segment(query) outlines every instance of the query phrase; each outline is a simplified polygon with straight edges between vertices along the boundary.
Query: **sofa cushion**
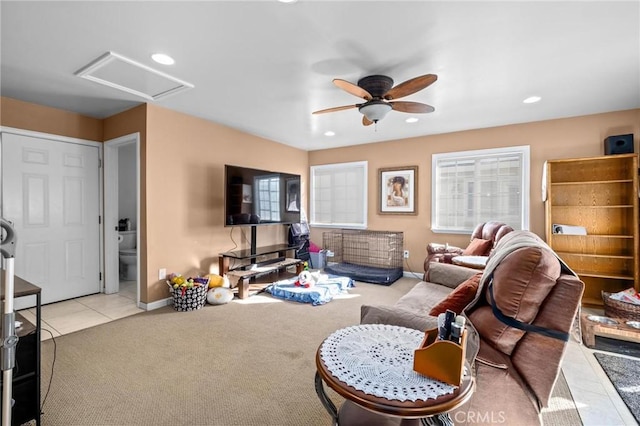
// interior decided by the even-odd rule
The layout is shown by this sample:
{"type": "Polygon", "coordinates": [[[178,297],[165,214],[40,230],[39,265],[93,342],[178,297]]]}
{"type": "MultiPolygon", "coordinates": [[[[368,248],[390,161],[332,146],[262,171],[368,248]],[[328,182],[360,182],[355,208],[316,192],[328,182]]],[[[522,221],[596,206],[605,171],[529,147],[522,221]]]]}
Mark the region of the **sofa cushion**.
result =
{"type": "Polygon", "coordinates": [[[407,293],[398,300],[394,306],[411,311],[421,315],[428,316],[430,309],[442,300],[446,298],[451,291],[451,289],[447,287],[428,282],[419,282],[407,293]]]}
{"type": "Polygon", "coordinates": [[[425,281],[447,287],[453,289],[477,273],[479,271],[473,269],[447,263],[431,263],[425,273],[425,281]]]}
{"type": "Polygon", "coordinates": [[[457,314],[460,314],[465,307],[472,301],[474,300],[482,273],[480,272],[468,279],[457,287],[444,299],[437,304],[430,310],[429,315],[437,317],[441,313],[451,310],[457,314]]]}
{"type": "MultiPolygon", "coordinates": [[[[516,250],[504,257],[493,273],[493,292],[496,304],[505,316],[510,317],[522,322],[531,323],[535,318],[542,303],[554,286],[560,275],[561,270],[559,261],[551,251],[540,247],[524,247],[516,250]]],[[[505,325],[494,316],[489,305],[488,282],[483,289],[485,301],[469,313],[469,318],[473,323],[481,336],[493,346],[509,356],[525,332],[505,325]]]]}
{"type": "Polygon", "coordinates": [[[479,238],[474,238],[470,243],[463,251],[462,255],[469,256],[483,256],[488,255],[490,251],[493,246],[493,240],[487,240],[479,238]]]}
{"type": "MultiPolygon", "coordinates": [[[[511,358],[514,366],[525,380],[536,395],[542,406],[547,406],[560,366],[565,345],[561,340],[552,339],[537,333],[526,333],[512,353],[511,358]],[[534,366],[544,365],[543,370],[534,366]],[[532,351],[531,348],[538,348],[532,351]]],[[[578,309],[584,287],[583,283],[575,276],[563,273],[542,306],[533,323],[540,326],[555,330],[571,330],[573,324],[579,329],[579,321],[574,324],[574,319],[578,309]]]]}
{"type": "Polygon", "coordinates": [[[361,324],[385,324],[405,327],[423,331],[437,327],[437,318],[428,316],[427,314],[420,314],[413,311],[394,306],[383,306],[361,305],[361,324]]]}

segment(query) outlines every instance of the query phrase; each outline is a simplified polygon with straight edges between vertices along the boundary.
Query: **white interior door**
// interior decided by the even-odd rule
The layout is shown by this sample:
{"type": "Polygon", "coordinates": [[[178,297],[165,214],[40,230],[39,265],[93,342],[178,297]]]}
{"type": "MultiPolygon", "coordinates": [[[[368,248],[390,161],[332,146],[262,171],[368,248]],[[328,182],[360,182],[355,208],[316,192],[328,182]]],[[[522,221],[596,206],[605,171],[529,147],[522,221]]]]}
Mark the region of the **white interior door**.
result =
{"type": "Polygon", "coordinates": [[[100,191],[99,148],[95,146],[10,133],[2,133],[2,178],[3,216],[14,223],[17,237],[15,261],[15,274],[42,288],[42,303],[49,303],[100,292],[100,191]]]}

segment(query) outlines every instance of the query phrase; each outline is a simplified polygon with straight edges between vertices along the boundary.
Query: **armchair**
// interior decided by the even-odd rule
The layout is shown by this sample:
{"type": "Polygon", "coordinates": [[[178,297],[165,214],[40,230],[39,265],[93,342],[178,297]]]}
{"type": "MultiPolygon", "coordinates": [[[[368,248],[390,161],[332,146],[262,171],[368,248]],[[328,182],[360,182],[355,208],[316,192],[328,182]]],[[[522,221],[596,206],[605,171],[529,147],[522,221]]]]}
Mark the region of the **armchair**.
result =
{"type": "Polygon", "coordinates": [[[427,256],[425,260],[424,267],[425,271],[429,270],[429,262],[452,263],[452,258],[463,255],[488,256],[501,238],[513,230],[512,227],[501,222],[495,221],[489,221],[487,222],[478,224],[472,232],[469,246],[462,248],[446,244],[430,243],[427,246],[427,256]]]}
{"type": "Polygon", "coordinates": [[[527,231],[512,232],[496,246],[484,271],[476,297],[465,309],[465,314],[472,324],[473,330],[479,340],[469,339],[479,343],[475,348],[467,348],[467,356],[475,356],[477,384],[476,392],[470,401],[453,415],[461,423],[486,424],[499,417],[502,424],[540,425],[540,410],[547,406],[560,369],[561,363],[581,301],[584,284],[538,236],[527,231]],[[472,421],[474,413],[476,420],[485,415],[484,421],[472,421]]]}

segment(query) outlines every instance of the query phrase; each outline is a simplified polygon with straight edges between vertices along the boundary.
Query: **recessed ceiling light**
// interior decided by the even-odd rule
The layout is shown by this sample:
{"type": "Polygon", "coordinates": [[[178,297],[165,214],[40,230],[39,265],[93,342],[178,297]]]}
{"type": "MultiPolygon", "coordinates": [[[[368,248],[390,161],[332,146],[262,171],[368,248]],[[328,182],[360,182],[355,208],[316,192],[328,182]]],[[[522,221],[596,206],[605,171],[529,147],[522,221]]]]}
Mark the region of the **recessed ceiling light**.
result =
{"type": "Polygon", "coordinates": [[[327,131],[323,134],[326,136],[335,136],[335,132],[331,131],[327,131]]]}
{"type": "Polygon", "coordinates": [[[278,0],[279,2],[284,3],[294,3],[298,1],[296,0],[278,0]]]}
{"type": "Polygon", "coordinates": [[[414,123],[419,121],[419,119],[415,117],[410,117],[406,119],[405,122],[410,123],[414,123]]]}
{"type": "Polygon", "coordinates": [[[165,54],[161,53],[156,53],[152,55],[152,59],[156,62],[165,65],[171,65],[175,63],[174,59],[171,57],[165,54]]]}
{"type": "Polygon", "coordinates": [[[541,99],[541,97],[539,96],[531,96],[523,100],[523,103],[527,103],[527,104],[539,102],[541,99]]]}

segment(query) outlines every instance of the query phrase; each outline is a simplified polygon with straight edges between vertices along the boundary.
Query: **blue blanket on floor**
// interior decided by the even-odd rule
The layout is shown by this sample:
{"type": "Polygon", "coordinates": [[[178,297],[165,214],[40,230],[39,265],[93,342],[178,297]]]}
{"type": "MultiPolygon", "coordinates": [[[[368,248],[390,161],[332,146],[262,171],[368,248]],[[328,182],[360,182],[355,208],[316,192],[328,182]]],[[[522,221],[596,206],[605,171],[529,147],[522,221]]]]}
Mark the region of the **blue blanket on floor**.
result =
{"type": "Polygon", "coordinates": [[[348,288],[354,287],[354,283],[352,279],[348,277],[334,276],[329,275],[327,279],[317,283],[312,287],[307,288],[295,285],[298,279],[297,277],[279,281],[272,284],[265,288],[265,291],[278,298],[304,303],[310,303],[315,306],[324,304],[330,302],[334,296],[341,294],[346,293],[348,288]]]}

